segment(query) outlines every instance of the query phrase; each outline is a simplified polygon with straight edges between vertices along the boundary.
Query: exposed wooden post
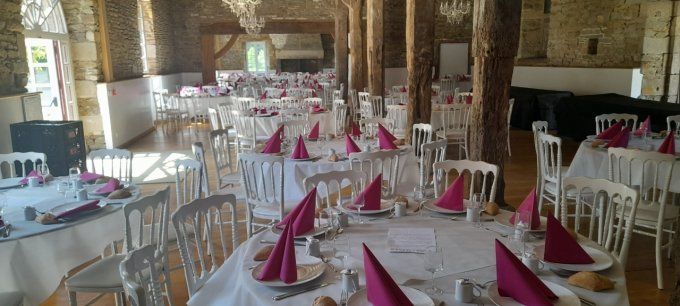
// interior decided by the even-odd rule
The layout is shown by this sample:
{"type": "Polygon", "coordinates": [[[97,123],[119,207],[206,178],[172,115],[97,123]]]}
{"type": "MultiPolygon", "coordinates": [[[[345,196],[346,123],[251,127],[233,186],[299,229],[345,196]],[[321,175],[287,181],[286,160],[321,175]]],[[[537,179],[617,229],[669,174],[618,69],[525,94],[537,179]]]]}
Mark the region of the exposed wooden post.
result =
{"type": "Polygon", "coordinates": [[[108,32],[108,27],[106,9],[106,5],[105,1],[98,1],[99,24],[100,40],[102,56],[102,72],[105,82],[110,82],[114,81],[114,78],[110,50],[108,32]]]}
{"type": "Polygon", "coordinates": [[[384,0],[367,0],[367,48],[368,84],[370,95],[382,96],[384,85],[384,71],[383,67],[384,57],[383,49],[384,43],[384,16],[383,14],[384,0]]]}
{"type": "Polygon", "coordinates": [[[361,13],[363,0],[342,0],[344,4],[348,7],[349,15],[349,37],[350,35],[349,43],[351,58],[351,74],[348,88],[356,89],[358,91],[362,91],[364,86],[363,79],[363,56],[362,33],[361,26],[362,22],[361,13]]]}
{"type": "MultiPolygon", "coordinates": [[[[416,123],[429,123],[431,115],[431,95],[432,73],[434,46],[434,40],[435,0],[407,0],[406,5],[406,43],[407,59],[408,81],[408,97],[409,95],[407,126],[409,127],[416,123]]],[[[406,128],[406,143],[410,143],[412,129],[406,128]]]]}
{"type": "Polygon", "coordinates": [[[234,45],[238,39],[238,37],[241,35],[237,34],[233,34],[225,45],[225,46],[215,53],[214,59],[216,60],[220,58],[226,54],[234,45]]]}
{"type": "Polygon", "coordinates": [[[343,99],[347,100],[346,95],[347,89],[349,85],[348,81],[348,11],[347,6],[344,5],[341,0],[336,0],[335,29],[335,65],[338,90],[341,83],[345,85],[345,92],[343,92],[343,99]]]}
{"type": "Polygon", "coordinates": [[[215,36],[211,34],[202,34],[201,37],[202,68],[202,76],[204,84],[212,83],[216,81],[215,70],[215,36]]]}
{"type": "Polygon", "coordinates": [[[470,119],[470,149],[471,159],[483,161],[498,165],[500,169],[496,200],[500,204],[504,204],[504,183],[503,176],[504,162],[507,155],[507,114],[509,107],[508,91],[513,73],[514,61],[518,48],[521,10],[522,0],[486,0],[484,1],[475,1],[473,24],[473,53],[475,62],[473,73],[474,82],[473,95],[473,103],[470,119]]]}

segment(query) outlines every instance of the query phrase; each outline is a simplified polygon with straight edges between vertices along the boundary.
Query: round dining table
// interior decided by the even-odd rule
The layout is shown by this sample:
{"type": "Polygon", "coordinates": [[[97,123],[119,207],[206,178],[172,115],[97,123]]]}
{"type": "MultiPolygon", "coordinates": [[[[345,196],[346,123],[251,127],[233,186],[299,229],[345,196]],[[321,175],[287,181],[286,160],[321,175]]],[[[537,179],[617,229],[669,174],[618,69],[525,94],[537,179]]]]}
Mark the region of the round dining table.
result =
{"type": "MultiPolygon", "coordinates": [[[[470,304],[457,302],[454,297],[454,281],[464,277],[482,285],[496,281],[495,239],[510,246],[508,239],[511,229],[493,221],[491,217],[485,216],[480,228],[462,218],[456,218],[427,211],[410,212],[404,217],[385,216],[378,218],[362,217],[365,223],[361,224],[351,221],[340,235],[346,236],[350,244],[349,256],[344,267],[358,270],[360,288],[365,288],[362,243],[366,244],[397,284],[422,290],[431,286],[431,275],[424,267],[424,254],[390,252],[390,240],[388,234],[390,230],[412,231],[416,229],[434,229],[436,246],[443,248],[443,271],[436,274],[435,285],[443,290],[443,294],[431,296],[436,305],[483,305],[494,305],[484,289],[480,297],[470,304]]],[[[190,298],[188,305],[310,305],[317,296],[328,296],[340,302],[342,284],[333,268],[327,266],[323,274],[312,283],[291,288],[278,288],[266,286],[253,279],[251,267],[259,263],[252,258],[264,245],[261,240],[275,241],[278,237],[271,231],[266,230],[255,235],[240,245],[199,291],[190,298]],[[328,282],[327,286],[298,294],[275,302],[273,297],[283,293],[293,292],[312,285],[328,282]]],[[[567,279],[545,268],[537,273],[538,278],[564,286],[580,297],[601,306],[629,306],[624,269],[620,263],[612,257],[613,263],[610,268],[599,272],[615,282],[614,288],[606,291],[593,292],[567,284],[567,279]]],[[[579,243],[602,250],[600,246],[580,235],[579,243]]],[[[536,235],[529,244],[539,246],[545,243],[540,235],[536,235]]],[[[340,260],[334,259],[329,262],[338,270],[342,268],[340,260]]],[[[295,246],[297,257],[305,253],[304,246],[295,246]]],[[[511,213],[502,210],[499,217],[508,218],[511,213]]]]}
{"type": "MultiPolygon", "coordinates": [[[[585,177],[609,179],[609,158],[606,149],[600,147],[594,148],[591,146],[592,140],[585,140],[580,145],[567,171],[563,176],[568,177],[585,177]]],[[[652,150],[657,151],[664,139],[662,138],[654,138],[646,141],[639,137],[631,136],[628,146],[629,149],[635,149],[648,150],[650,145],[652,150]]],[[[677,158],[673,168],[673,172],[671,178],[670,191],[676,193],[680,193],[680,155],[676,154],[677,158]]],[[[675,144],[675,151],[680,153],[680,142],[677,138],[675,144]]],[[[640,184],[640,176],[634,176],[632,184],[640,184]]],[[[637,172],[639,173],[641,165],[638,163],[634,163],[633,168],[638,167],[637,172]]],[[[652,182],[652,173],[649,174],[645,182],[652,182]]],[[[662,181],[666,178],[658,178],[662,181]]]]}
{"type": "MultiPolygon", "coordinates": [[[[24,217],[24,206],[33,206],[39,212],[48,212],[61,205],[77,202],[73,197],[66,198],[65,193],[59,192],[57,186],[65,178],[60,178],[38,187],[19,186],[12,188],[13,182],[18,182],[21,178],[10,178],[0,180],[5,189],[0,190],[0,205],[4,204],[3,219],[12,226],[11,234],[4,238],[0,236],[0,291],[17,291],[24,294],[24,305],[38,305],[52,294],[59,286],[62,279],[74,268],[102,254],[106,246],[113,242],[124,238],[124,219],[122,207],[140,196],[139,189],[133,185],[128,187],[132,194],[131,198],[115,200],[101,199],[106,205],[96,212],[85,214],[67,222],[45,225],[32,221],[26,221],[24,217]]],[[[93,201],[99,197],[90,197],[93,201]]]]}

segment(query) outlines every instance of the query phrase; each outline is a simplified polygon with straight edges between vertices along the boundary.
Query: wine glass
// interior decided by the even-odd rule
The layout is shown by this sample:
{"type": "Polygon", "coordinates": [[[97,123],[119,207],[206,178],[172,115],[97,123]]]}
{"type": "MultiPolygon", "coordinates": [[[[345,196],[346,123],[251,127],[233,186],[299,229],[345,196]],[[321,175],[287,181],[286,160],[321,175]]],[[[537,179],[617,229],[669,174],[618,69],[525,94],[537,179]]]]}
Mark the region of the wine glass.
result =
{"type": "Polygon", "coordinates": [[[471,203],[473,206],[474,213],[477,214],[474,218],[475,222],[474,226],[477,228],[481,228],[482,226],[480,215],[481,211],[484,207],[486,200],[486,195],[483,193],[474,193],[471,199],[471,203]]]}
{"type": "Polygon", "coordinates": [[[80,173],[80,169],[76,167],[71,167],[69,170],[69,179],[71,183],[75,185],[75,182],[80,179],[79,178],[80,173]]]}
{"type": "Polygon", "coordinates": [[[359,224],[363,224],[364,222],[361,213],[361,208],[365,206],[365,196],[362,192],[357,198],[353,205],[353,207],[357,209],[358,221],[359,224]]]}
{"type": "Polygon", "coordinates": [[[441,295],[443,292],[443,290],[435,286],[435,273],[440,272],[444,270],[443,265],[443,253],[441,247],[428,247],[423,255],[424,265],[425,270],[432,274],[432,286],[424,291],[430,294],[435,295],[441,295]]]}
{"type": "Polygon", "coordinates": [[[348,261],[350,254],[350,249],[349,240],[347,236],[338,235],[334,237],[333,242],[334,253],[334,257],[340,260],[342,264],[343,269],[347,269],[348,261]]]}

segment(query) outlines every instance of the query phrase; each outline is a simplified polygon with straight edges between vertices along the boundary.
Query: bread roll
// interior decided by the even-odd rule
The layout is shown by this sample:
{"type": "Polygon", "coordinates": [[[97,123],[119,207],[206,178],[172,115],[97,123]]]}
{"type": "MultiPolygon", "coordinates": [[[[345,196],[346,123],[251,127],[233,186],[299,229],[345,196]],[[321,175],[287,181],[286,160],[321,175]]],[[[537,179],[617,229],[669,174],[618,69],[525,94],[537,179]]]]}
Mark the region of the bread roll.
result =
{"type": "Polygon", "coordinates": [[[57,218],[56,220],[55,216],[50,213],[44,213],[46,214],[41,214],[36,217],[35,220],[37,222],[41,224],[47,225],[48,224],[54,224],[58,223],[57,218]]]}
{"type": "Polygon", "coordinates": [[[591,147],[594,148],[596,148],[604,144],[605,142],[603,140],[597,139],[598,140],[594,140],[591,144],[591,147]]]}
{"type": "Polygon", "coordinates": [[[488,202],[485,207],[484,211],[489,215],[494,216],[498,214],[499,212],[499,207],[497,203],[493,202],[488,202]]]}
{"type": "Polygon", "coordinates": [[[579,287],[596,292],[611,289],[614,287],[614,283],[608,278],[604,276],[594,272],[578,272],[568,278],[568,284],[579,287]]]}
{"type": "Polygon", "coordinates": [[[312,306],[337,306],[337,304],[331,297],[325,296],[320,296],[316,298],[313,303],[312,306]]]}
{"type": "Polygon", "coordinates": [[[263,247],[254,255],[253,260],[258,261],[266,261],[274,248],[274,245],[268,245],[263,247]]]}
{"type": "Polygon", "coordinates": [[[107,198],[110,199],[124,199],[132,196],[132,194],[126,189],[121,189],[111,192],[107,198]]]}

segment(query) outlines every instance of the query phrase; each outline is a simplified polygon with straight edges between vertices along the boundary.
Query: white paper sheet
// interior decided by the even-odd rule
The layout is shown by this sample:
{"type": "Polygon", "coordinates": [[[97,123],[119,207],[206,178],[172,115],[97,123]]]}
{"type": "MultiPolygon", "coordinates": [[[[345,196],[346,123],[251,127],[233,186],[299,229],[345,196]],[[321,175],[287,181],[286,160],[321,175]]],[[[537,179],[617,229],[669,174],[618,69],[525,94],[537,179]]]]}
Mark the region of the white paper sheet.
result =
{"type": "Polygon", "coordinates": [[[436,238],[434,228],[392,228],[388,230],[388,245],[391,253],[416,253],[423,254],[428,247],[436,246],[436,238]]]}

